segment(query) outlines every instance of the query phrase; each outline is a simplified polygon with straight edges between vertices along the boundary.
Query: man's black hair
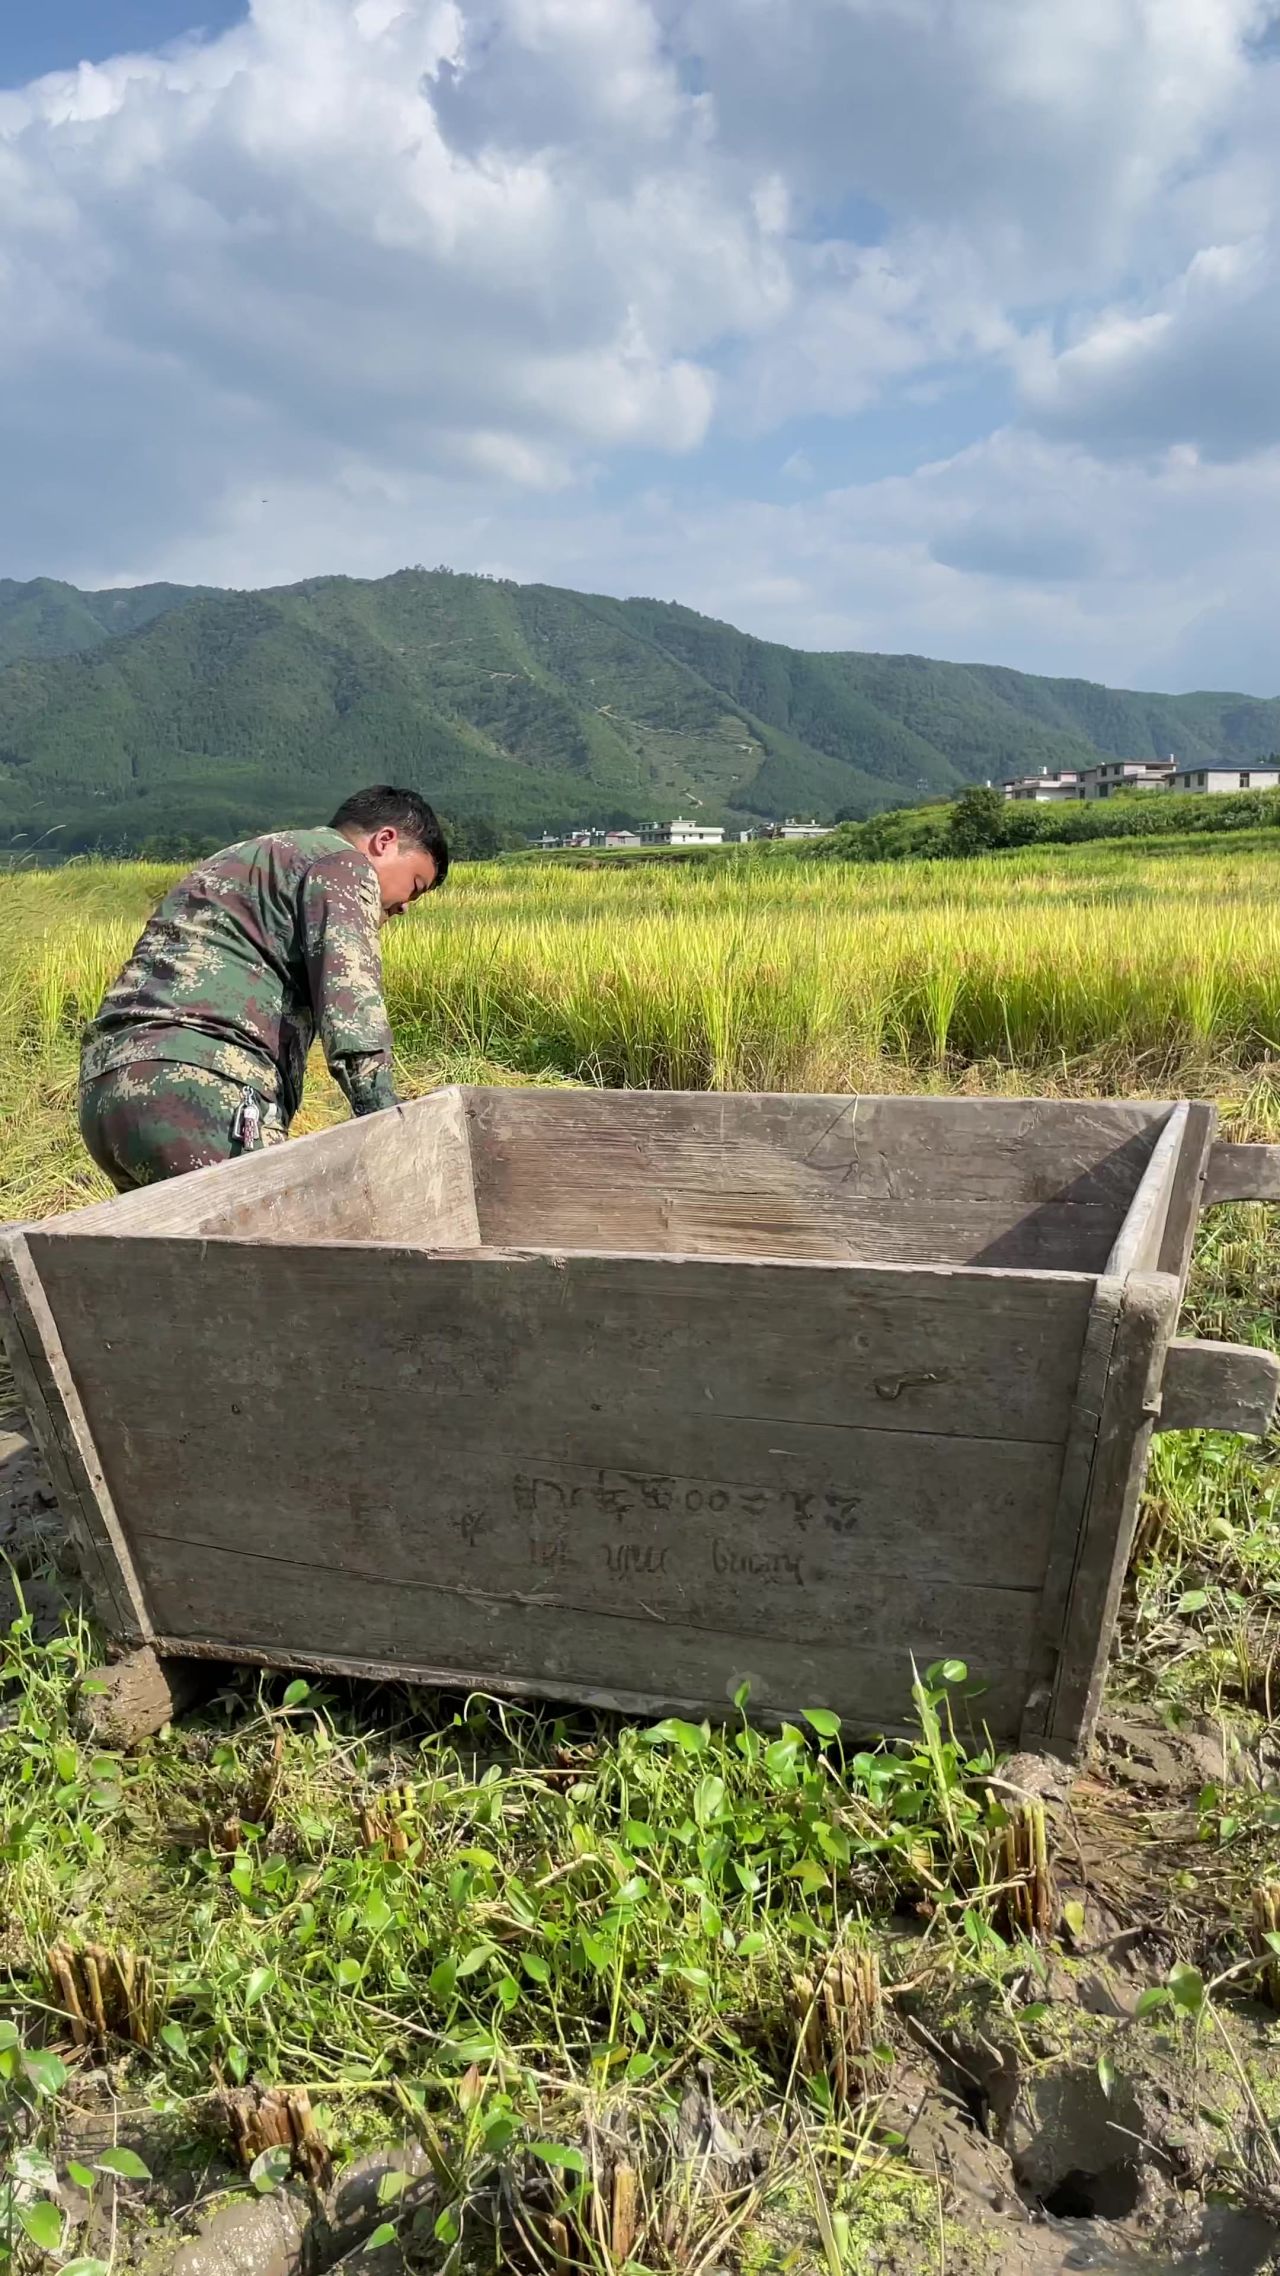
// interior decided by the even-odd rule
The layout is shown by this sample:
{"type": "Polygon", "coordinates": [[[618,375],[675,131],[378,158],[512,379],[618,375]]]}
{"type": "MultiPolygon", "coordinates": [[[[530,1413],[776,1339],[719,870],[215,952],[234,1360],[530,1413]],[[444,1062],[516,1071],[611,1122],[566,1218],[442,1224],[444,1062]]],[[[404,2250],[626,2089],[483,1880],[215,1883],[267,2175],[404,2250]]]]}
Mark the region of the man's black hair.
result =
{"type": "Polygon", "coordinates": [[[431,806],[416,791],[377,784],[348,796],[333,817],[329,827],[371,834],[381,828],[393,827],[432,856],[436,867],[435,887],[443,883],[449,867],[449,851],[439,819],[431,806]]]}

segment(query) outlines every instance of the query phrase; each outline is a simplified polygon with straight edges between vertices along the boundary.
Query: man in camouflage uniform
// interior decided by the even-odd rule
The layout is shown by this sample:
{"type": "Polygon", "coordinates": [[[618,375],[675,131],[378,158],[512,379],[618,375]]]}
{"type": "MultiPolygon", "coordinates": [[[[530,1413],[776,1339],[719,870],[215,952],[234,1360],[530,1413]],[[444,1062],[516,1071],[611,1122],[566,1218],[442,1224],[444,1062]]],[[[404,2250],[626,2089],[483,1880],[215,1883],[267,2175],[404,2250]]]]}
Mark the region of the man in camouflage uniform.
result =
{"type": "Polygon", "coordinates": [[[414,792],[379,786],[348,798],[327,828],[278,832],[243,842],[208,859],[173,887],[152,915],[131,957],[85,1032],[80,1073],[80,1128],[89,1152],[121,1192],[283,1141],[300,1101],[308,1053],[315,1036],[356,1117],[396,1104],[391,1038],[382,994],[379,925],[445,880],[449,853],[433,809],[414,792]]]}

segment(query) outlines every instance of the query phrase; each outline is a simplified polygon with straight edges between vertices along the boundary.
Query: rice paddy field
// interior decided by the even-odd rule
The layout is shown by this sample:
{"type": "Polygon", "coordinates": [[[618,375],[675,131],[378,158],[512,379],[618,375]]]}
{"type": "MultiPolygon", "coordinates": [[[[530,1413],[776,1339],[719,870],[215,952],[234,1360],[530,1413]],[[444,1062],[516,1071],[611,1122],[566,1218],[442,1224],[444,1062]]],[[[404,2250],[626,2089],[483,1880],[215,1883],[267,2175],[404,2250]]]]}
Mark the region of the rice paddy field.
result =
{"type": "MultiPolygon", "coordinates": [[[[1280,1474],[1275,1447],[1191,1432],[1157,1440],[1097,1759],[1064,1794],[1027,1795],[959,1713],[964,1664],[902,1674],[917,1741],[855,1745],[823,1709],[782,1734],[543,1712],[494,1700],[240,1677],[136,1754],[92,1737],[82,1685],[98,1646],[47,1528],[13,1557],[13,1625],[0,1632],[0,2271],[171,2275],[179,2249],[213,2218],[181,2276],[282,2269],[598,2271],[598,2276],[932,2275],[1280,2266],[1280,1474]]],[[[1210,1096],[1238,1137],[1280,1139],[1280,864],[1258,840],[1092,846],[967,862],[869,867],[746,856],[700,867],[470,866],[384,936],[384,975],[405,1092],[453,1079],[701,1088],[1210,1096]]],[[[171,872],[88,864],[0,879],[0,1217],[31,1218],[101,1196],[74,1129],[77,1038],[171,872]]],[[[1203,1226],[1183,1332],[1276,1344],[1280,1235],[1274,1212],[1236,1206],[1203,1226]]],[[[316,1065],[301,1127],[345,1111],[316,1065]]]]}
{"type": "MultiPolygon", "coordinates": [[[[1159,852],[1125,843],[958,862],[864,867],[748,858],[701,867],[574,868],[522,863],[460,867],[443,892],[388,929],[384,955],[387,994],[406,1089],[461,1074],[653,1087],[848,1091],[961,1083],[976,1088],[1266,1092],[1280,1052],[1280,914],[1276,854],[1261,837],[1245,844],[1178,842],[1159,852]]],[[[9,1215],[79,1191],[87,1175],[68,1139],[77,1036],[172,873],[143,865],[84,865],[0,878],[0,1093],[7,1116],[0,1155],[9,1215]]],[[[320,1080],[309,1120],[336,1111],[320,1080]]]]}

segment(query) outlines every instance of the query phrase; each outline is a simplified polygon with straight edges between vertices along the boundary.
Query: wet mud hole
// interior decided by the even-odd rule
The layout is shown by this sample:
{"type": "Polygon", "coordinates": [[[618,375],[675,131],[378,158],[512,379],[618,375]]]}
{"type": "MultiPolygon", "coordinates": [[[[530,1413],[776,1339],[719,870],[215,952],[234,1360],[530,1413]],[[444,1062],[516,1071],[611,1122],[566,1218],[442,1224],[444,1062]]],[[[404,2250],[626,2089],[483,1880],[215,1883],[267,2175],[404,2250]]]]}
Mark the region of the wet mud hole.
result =
{"type": "MultiPolygon", "coordinates": [[[[893,1997],[887,2034],[891,2054],[874,2083],[876,2151],[845,2244],[849,2276],[979,2276],[980,2270],[1032,2276],[1091,2269],[1099,2276],[1257,2276],[1280,2271],[1280,2016],[1238,1997],[1195,2026],[1175,2014],[1137,2015],[1142,1993],[1165,1982],[1172,1961],[1194,1949],[1209,1975],[1231,1925],[1211,1850],[1200,1837],[1198,1803],[1205,1786],[1280,1778],[1280,1748],[1264,1743],[1242,1767],[1228,1730],[1207,1723],[1171,1731],[1138,1707],[1106,1714],[1092,1762],[1072,1779],[1017,1757],[1006,1771],[1046,1790],[1059,1895],[1073,1931],[1011,1973],[990,1970],[893,1997]]],[[[253,2197],[224,2146],[131,2096],[126,2075],[85,2062],[73,2072],[59,2157],[89,2163],[104,2144],[136,2148],[154,2178],[141,2204],[115,2207],[113,2268],[157,2276],[325,2276],[338,2269],[379,2276],[444,2267],[448,2250],[431,2238],[437,2201],[430,2166],[419,2144],[389,2141],[337,2175],[253,2197]],[[408,2174],[397,2242],[368,2245],[387,2222],[380,2186],[387,2171],[408,2174]]],[[[691,2065],[665,2170],[652,2185],[740,2198],[754,2174],[795,2165],[796,2189],[776,2189],[720,2256],[671,2261],[709,2276],[834,2269],[805,2175],[805,2152],[766,2109],[748,2123],[717,2106],[709,2073],[691,2065]]],[[[21,1409],[0,1372],[0,1623],[15,1617],[15,1579],[38,1630],[49,1632],[78,1598],[77,1563],[21,1409]]],[[[71,2254],[107,2254],[102,2211],[67,2182],[60,2189],[71,2254]]],[[[625,2111],[600,2106],[592,2151],[626,2128],[625,2111]]],[[[537,2266],[502,2246],[457,2268],[537,2266]]]]}

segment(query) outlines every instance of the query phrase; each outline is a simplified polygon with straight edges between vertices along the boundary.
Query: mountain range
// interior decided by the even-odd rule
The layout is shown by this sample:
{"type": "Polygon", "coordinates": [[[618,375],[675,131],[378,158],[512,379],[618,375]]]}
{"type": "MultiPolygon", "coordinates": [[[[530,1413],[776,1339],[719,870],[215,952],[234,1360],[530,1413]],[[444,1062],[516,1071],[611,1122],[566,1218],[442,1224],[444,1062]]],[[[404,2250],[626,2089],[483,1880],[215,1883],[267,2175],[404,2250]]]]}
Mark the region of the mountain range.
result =
{"type": "Polygon", "coordinates": [[[409,569],[373,582],[332,575],[263,591],[226,591],[161,584],[94,593],[48,579],[0,581],[0,844],[67,853],[87,848],[185,850],[282,821],[320,819],[347,789],[375,779],[402,780],[425,789],[455,824],[513,835],[577,823],[629,823],[683,812],[730,823],[795,814],[856,818],[1015,772],[1086,764],[1100,756],[1257,759],[1280,747],[1280,700],[1212,693],[1166,696],[907,655],[801,651],[752,637],[672,602],[598,596],[438,570],[409,569]]]}

